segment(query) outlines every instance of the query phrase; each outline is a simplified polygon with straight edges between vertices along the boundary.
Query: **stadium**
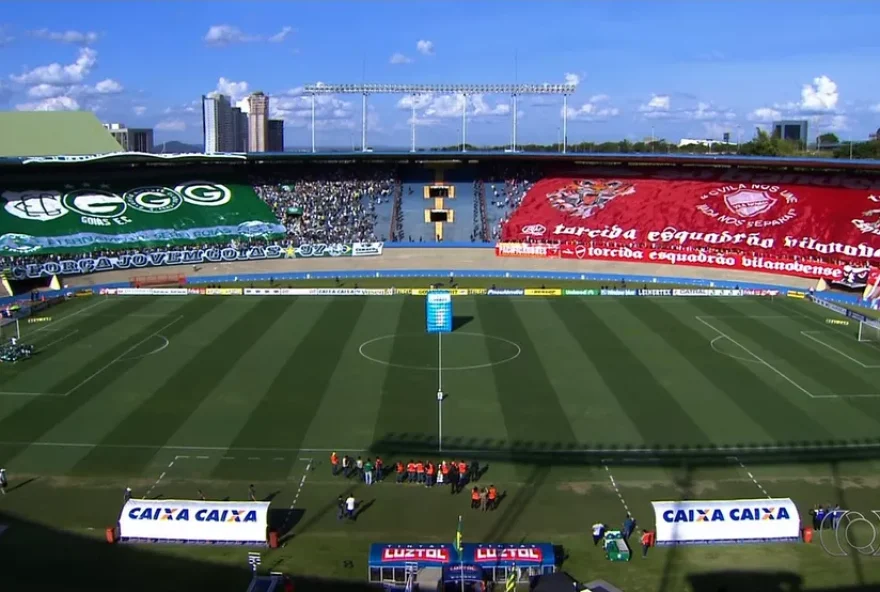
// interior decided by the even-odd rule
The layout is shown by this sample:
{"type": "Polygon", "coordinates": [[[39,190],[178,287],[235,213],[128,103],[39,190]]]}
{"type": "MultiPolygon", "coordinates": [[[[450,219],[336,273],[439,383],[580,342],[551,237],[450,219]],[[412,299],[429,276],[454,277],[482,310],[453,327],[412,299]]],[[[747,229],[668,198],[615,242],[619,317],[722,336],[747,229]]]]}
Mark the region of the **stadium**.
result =
{"type": "Polygon", "coordinates": [[[880,162],[722,156],[457,152],[149,155],[89,146],[87,125],[77,130],[82,149],[1,160],[4,363],[0,364],[0,461],[9,479],[0,503],[0,554],[17,572],[3,575],[11,589],[34,589],[57,572],[65,590],[280,590],[281,573],[299,590],[436,589],[440,582],[509,582],[524,590],[547,575],[567,573],[583,590],[866,590],[880,581],[874,540],[880,412],[880,326],[875,319],[880,162]],[[592,540],[594,523],[618,532],[629,515],[636,521],[628,544],[592,540]],[[412,475],[417,465],[446,476],[444,460],[454,467],[442,486],[412,475]],[[492,489],[488,509],[478,494],[492,489]]]}

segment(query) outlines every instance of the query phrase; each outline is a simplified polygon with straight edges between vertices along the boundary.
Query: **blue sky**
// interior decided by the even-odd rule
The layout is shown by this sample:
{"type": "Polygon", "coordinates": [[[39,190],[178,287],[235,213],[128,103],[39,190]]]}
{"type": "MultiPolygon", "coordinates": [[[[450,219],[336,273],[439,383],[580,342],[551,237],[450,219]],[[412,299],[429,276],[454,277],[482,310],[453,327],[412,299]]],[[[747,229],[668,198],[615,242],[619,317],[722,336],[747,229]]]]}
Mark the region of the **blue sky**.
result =
{"type": "MultiPolygon", "coordinates": [[[[0,17],[0,109],[92,109],[103,120],[156,129],[157,140],[201,141],[200,95],[218,90],[240,98],[257,89],[270,94],[273,115],[285,119],[287,146],[309,144],[309,104],[300,87],[310,83],[437,83],[578,82],[577,92],[570,98],[569,140],[641,139],[654,134],[674,141],[683,137],[720,138],[725,130],[748,139],[756,127],[777,117],[808,118],[823,131],[834,131],[843,138],[864,139],[880,126],[880,2],[624,1],[484,0],[308,2],[160,1],[4,2],[0,17]]],[[[456,96],[426,96],[417,98],[417,140],[420,145],[453,144],[460,138],[461,101],[456,96]]],[[[360,144],[361,97],[335,95],[320,98],[317,132],[319,146],[360,144]]],[[[369,98],[369,143],[376,146],[409,145],[411,114],[407,97],[388,95],[369,98]]],[[[504,144],[511,140],[510,97],[482,95],[468,102],[470,141],[504,144]]],[[[556,143],[561,135],[562,98],[520,100],[518,141],[556,143]]]]}

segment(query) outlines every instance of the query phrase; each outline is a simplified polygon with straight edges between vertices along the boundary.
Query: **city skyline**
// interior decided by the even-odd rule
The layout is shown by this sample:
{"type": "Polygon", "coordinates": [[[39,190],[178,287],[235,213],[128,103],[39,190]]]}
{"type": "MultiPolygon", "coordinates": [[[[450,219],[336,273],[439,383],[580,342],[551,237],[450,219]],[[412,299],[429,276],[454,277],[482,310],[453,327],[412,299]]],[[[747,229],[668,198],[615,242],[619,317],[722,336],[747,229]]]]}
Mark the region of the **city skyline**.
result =
{"type": "MultiPolygon", "coordinates": [[[[844,139],[863,140],[880,126],[880,73],[874,65],[880,58],[880,44],[871,25],[880,15],[880,7],[867,3],[798,3],[796,12],[780,3],[727,3],[565,2],[519,3],[467,2],[467,20],[448,2],[417,2],[430,19],[412,20],[400,2],[248,3],[246,10],[211,11],[202,3],[64,3],[47,12],[41,2],[25,3],[0,19],[0,109],[38,110],[91,109],[104,121],[123,121],[132,128],[154,128],[156,144],[171,140],[202,144],[202,96],[217,93],[230,96],[232,105],[247,112],[246,97],[260,89],[271,98],[267,118],[284,120],[284,142],[293,148],[311,145],[311,99],[302,87],[317,83],[570,83],[577,87],[568,100],[568,142],[660,138],[750,138],[758,125],[767,129],[774,120],[808,119],[811,135],[832,132],[844,139]],[[847,44],[785,42],[787,32],[811,30],[817,26],[846,34],[847,44]],[[131,21],[150,31],[149,49],[131,46],[126,32],[131,21]],[[749,45],[759,31],[774,31],[775,42],[749,45]],[[748,14],[760,15],[758,26],[748,14]]],[[[408,147],[413,105],[418,146],[451,145],[460,141],[462,97],[443,93],[432,95],[370,95],[366,114],[370,145],[408,147]]],[[[318,146],[360,146],[361,100],[357,95],[318,95],[315,129],[318,146]]],[[[468,101],[468,139],[474,143],[501,145],[511,142],[511,97],[475,94],[468,101]]],[[[562,140],[562,100],[558,97],[524,97],[518,101],[518,143],[555,143],[562,140]]],[[[268,145],[268,123],[261,136],[268,145]]]]}

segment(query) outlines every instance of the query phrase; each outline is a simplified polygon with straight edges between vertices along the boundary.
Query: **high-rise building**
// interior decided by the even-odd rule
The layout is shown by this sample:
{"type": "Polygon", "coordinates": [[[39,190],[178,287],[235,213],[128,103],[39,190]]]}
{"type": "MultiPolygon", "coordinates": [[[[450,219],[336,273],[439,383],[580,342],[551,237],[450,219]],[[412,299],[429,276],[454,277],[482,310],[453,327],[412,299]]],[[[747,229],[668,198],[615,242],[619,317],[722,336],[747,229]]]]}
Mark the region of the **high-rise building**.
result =
{"type": "Polygon", "coordinates": [[[772,136],[778,138],[803,144],[808,142],[808,120],[785,120],[781,121],[773,122],[772,127],[772,136]]]}
{"type": "Polygon", "coordinates": [[[153,151],[153,130],[149,128],[127,128],[124,124],[118,123],[108,123],[102,125],[116,140],[125,151],[145,152],[149,153],[153,151]]]}
{"type": "Polygon", "coordinates": [[[267,150],[270,152],[284,152],[284,120],[268,119],[268,141],[267,150]]]}
{"type": "Polygon", "coordinates": [[[248,152],[266,152],[268,143],[268,125],[269,97],[260,91],[251,94],[248,98],[249,113],[248,114],[248,152]]]}
{"type": "Polygon", "coordinates": [[[234,120],[232,104],[229,97],[224,95],[202,96],[203,116],[204,151],[209,154],[214,153],[235,152],[234,120]]]}
{"type": "Polygon", "coordinates": [[[248,152],[248,116],[239,107],[232,107],[232,124],[234,143],[233,152],[248,152]]]}

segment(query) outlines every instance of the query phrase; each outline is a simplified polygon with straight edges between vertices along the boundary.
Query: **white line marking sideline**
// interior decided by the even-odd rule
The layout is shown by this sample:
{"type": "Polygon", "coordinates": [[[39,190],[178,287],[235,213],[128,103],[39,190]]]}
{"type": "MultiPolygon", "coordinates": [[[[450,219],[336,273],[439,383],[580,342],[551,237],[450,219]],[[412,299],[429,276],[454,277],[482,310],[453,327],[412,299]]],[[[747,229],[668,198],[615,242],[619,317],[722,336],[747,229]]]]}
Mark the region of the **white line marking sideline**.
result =
{"type": "Polygon", "coordinates": [[[64,396],[68,396],[80,388],[117,362],[122,360],[125,356],[150,339],[156,336],[167,328],[183,319],[183,316],[181,315],[130,347],[117,357],[69,390],[64,396]]]}
{"type": "Polygon", "coordinates": [[[812,398],[836,398],[838,395],[832,395],[818,396],[813,394],[762,358],[722,331],[712,325],[699,316],[694,317],[700,322],[739,347],[744,351],[753,357],[759,362],[807,395],[812,398]]]}
{"type": "MultiPolygon", "coordinates": [[[[307,459],[307,465],[304,472],[294,497],[289,507],[288,514],[282,527],[281,531],[286,531],[289,523],[293,516],[293,511],[305,484],[309,472],[310,472],[313,459],[307,459]]],[[[306,460],[306,459],[299,459],[302,460],[306,460]]]]}
{"type": "Polygon", "coordinates": [[[59,322],[69,319],[83,313],[108,301],[106,298],[95,303],[58,318],[56,318],[44,324],[39,328],[28,332],[28,334],[36,334],[45,331],[50,327],[52,327],[59,322]]]}
{"type": "Polygon", "coordinates": [[[76,329],[68,333],[61,337],[50,342],[49,343],[38,348],[37,351],[41,352],[46,350],[50,347],[68,338],[75,334],[80,330],[76,329]]]}

